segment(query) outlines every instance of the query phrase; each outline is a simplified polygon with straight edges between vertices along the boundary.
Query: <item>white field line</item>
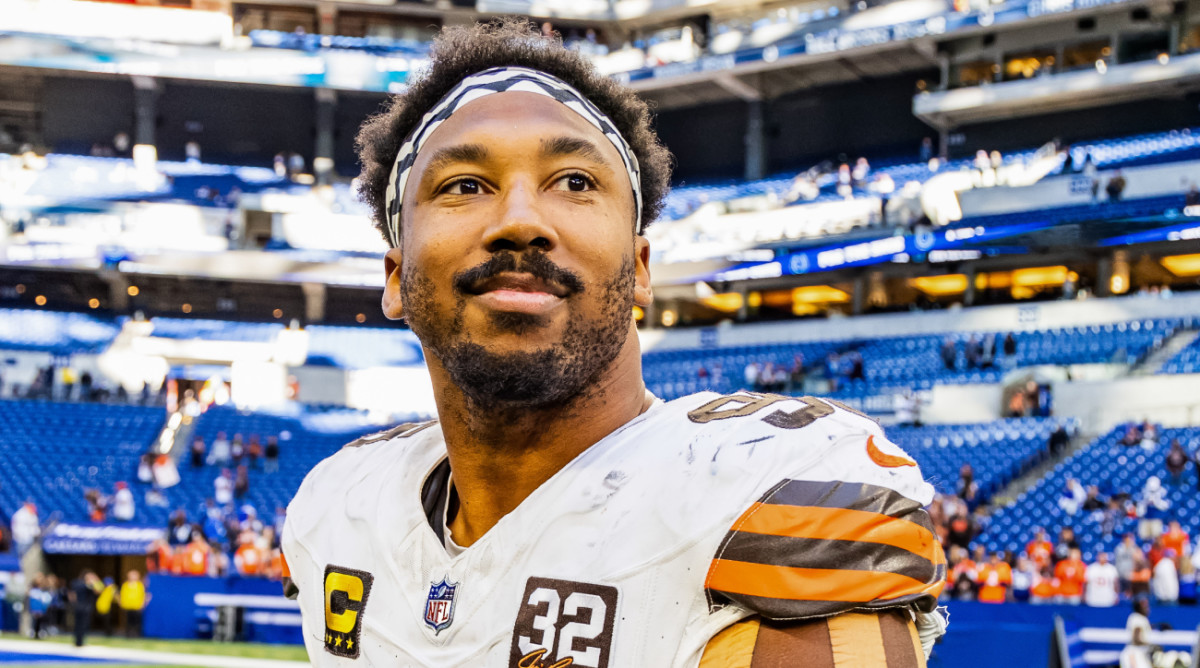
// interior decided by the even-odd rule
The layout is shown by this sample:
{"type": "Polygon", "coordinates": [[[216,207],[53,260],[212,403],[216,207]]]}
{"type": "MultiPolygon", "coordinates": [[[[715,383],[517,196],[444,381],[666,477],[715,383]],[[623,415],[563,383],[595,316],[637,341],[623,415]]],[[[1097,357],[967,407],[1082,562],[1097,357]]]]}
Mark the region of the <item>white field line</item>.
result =
{"type": "Polygon", "coordinates": [[[52,642],[0,639],[0,651],[113,660],[134,663],[193,666],[202,665],[217,668],[297,668],[310,665],[305,662],[226,656],[210,654],[192,654],[90,645],[79,648],[69,645],[52,642]]]}

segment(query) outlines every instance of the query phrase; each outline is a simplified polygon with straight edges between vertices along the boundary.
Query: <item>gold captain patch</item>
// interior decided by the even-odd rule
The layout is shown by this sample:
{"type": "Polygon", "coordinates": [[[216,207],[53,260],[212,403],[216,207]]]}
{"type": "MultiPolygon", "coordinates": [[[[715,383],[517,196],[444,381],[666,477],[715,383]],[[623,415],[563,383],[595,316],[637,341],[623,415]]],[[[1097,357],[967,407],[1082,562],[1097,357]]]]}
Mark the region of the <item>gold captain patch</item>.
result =
{"type": "Polygon", "coordinates": [[[324,588],[325,612],[325,631],[324,644],[326,651],[338,656],[353,659],[358,658],[360,650],[359,646],[363,615],[374,576],[366,572],[329,565],[325,569],[324,588]]]}

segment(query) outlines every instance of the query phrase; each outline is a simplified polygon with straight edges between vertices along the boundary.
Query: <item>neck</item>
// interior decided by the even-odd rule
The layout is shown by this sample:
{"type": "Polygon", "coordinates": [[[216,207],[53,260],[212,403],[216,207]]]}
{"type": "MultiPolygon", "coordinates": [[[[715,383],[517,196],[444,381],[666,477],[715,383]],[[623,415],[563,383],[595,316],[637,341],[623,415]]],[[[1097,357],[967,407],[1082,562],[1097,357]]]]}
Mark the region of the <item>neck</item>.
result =
{"type": "Polygon", "coordinates": [[[453,384],[435,358],[427,357],[435,389],[435,396],[460,508],[448,525],[457,544],[465,547],[474,543],[535,490],[584,451],[649,408],[653,398],[647,395],[641,373],[641,359],[636,333],[631,333],[626,345],[595,383],[567,404],[546,408],[478,409],[453,384]]]}

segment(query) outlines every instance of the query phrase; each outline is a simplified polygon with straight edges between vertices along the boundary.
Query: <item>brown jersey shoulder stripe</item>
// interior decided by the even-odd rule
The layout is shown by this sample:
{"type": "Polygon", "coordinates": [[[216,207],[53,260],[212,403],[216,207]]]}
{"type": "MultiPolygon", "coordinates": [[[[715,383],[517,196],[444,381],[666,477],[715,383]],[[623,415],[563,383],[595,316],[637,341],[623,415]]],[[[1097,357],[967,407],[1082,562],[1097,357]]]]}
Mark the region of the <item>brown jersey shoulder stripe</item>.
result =
{"type": "Polygon", "coordinates": [[[854,510],[907,519],[918,523],[932,531],[932,526],[919,503],[891,489],[885,487],[863,483],[810,481],[789,479],[778,484],[759,501],[765,504],[791,506],[854,510]]]}
{"type": "Polygon", "coordinates": [[[925,582],[939,578],[939,566],[930,559],[901,548],[882,544],[843,540],[787,537],[734,532],[721,553],[721,560],[729,560],[798,568],[836,568],[845,570],[891,572],[925,582]]]}

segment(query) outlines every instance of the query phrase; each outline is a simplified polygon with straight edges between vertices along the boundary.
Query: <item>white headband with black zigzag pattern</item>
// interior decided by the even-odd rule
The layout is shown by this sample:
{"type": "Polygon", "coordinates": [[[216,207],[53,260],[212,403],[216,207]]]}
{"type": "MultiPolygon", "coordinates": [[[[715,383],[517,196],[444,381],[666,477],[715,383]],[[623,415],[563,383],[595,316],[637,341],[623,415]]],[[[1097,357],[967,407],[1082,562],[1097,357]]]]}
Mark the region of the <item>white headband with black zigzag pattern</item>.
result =
{"type": "Polygon", "coordinates": [[[391,247],[398,247],[400,238],[400,210],[405,188],[418,153],[425,142],[442,123],[467,104],[488,95],[503,92],[529,92],[553,98],[577,113],[604,134],[620,154],[632,185],[636,214],[635,229],[638,234],[643,233],[641,183],[638,161],[629,145],[607,116],[569,84],[547,73],[523,67],[498,67],[476,73],[465,78],[426,113],[418,124],[406,138],[399,151],[390,178],[386,194],[387,230],[391,247]]]}

